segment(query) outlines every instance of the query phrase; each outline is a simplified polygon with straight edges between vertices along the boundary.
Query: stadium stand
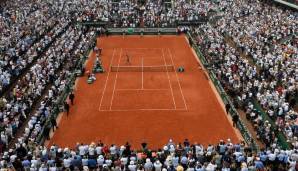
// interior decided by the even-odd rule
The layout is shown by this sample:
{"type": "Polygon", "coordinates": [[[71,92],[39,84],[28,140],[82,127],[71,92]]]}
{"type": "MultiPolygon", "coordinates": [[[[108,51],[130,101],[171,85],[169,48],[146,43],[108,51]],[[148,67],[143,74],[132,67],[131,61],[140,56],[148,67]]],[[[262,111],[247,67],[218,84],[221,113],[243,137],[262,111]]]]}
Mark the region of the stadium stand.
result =
{"type": "Polygon", "coordinates": [[[148,0],[143,6],[134,1],[86,0],[51,0],[45,1],[18,0],[0,2],[0,127],[1,135],[0,140],[1,170],[13,169],[18,170],[142,170],[150,171],[155,170],[211,170],[293,170],[298,169],[297,109],[298,85],[298,42],[297,36],[298,12],[277,6],[268,1],[237,0],[207,1],[189,1],[183,0],[173,1],[170,8],[163,5],[163,1],[148,0]],[[214,71],[217,78],[231,99],[235,107],[244,111],[248,120],[253,124],[258,138],[265,144],[265,148],[255,151],[243,144],[232,144],[229,140],[205,147],[197,143],[192,144],[188,141],[176,144],[170,140],[162,149],[156,150],[148,149],[145,142],[140,150],[132,149],[129,144],[118,147],[114,145],[108,146],[101,142],[89,144],[79,144],[73,149],[52,146],[48,148],[42,145],[41,139],[47,138],[51,118],[56,116],[55,112],[60,101],[59,97],[64,96],[74,72],[82,66],[82,61],[88,52],[95,45],[92,41],[98,32],[106,29],[106,27],[124,28],[145,27],[176,27],[182,32],[188,33],[195,41],[206,60],[206,65],[214,71]],[[82,24],[87,22],[94,23],[103,23],[105,27],[95,28],[82,24]]]}

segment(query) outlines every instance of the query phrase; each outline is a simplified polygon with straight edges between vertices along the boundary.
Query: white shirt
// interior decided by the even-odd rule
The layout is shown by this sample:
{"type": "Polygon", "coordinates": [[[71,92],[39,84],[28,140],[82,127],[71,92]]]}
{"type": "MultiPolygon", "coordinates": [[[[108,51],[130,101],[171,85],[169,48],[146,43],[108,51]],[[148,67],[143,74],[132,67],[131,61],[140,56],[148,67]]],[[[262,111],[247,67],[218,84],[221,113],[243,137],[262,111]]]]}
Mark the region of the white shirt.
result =
{"type": "Polygon", "coordinates": [[[89,151],[89,155],[94,155],[95,153],[95,149],[92,147],[91,147],[87,150],[89,151]]]}
{"type": "Polygon", "coordinates": [[[85,155],[85,149],[83,145],[82,145],[80,146],[79,147],[79,153],[81,156],[85,155]]]}
{"type": "Polygon", "coordinates": [[[63,163],[66,168],[69,168],[71,164],[71,159],[67,158],[69,159],[65,159],[64,158],[63,163]]]}

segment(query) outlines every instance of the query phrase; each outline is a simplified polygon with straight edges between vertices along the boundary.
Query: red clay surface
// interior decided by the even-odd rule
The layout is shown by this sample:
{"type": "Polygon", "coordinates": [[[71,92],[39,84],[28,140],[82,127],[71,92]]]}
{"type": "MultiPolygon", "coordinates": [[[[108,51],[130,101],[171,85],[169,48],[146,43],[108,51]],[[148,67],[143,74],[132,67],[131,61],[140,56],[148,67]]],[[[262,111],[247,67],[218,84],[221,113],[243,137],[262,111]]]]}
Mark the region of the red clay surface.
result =
{"type": "MultiPolygon", "coordinates": [[[[144,141],[148,142],[150,148],[155,148],[162,147],[171,137],[175,142],[182,141],[187,138],[193,142],[195,141],[205,145],[218,143],[220,139],[226,139],[230,138],[233,142],[238,142],[239,140],[225,113],[207,79],[203,71],[199,69],[199,65],[184,36],[146,36],[142,37],[138,36],[129,36],[124,38],[121,36],[112,36],[98,39],[98,47],[103,48],[102,61],[107,72],[103,74],[96,74],[97,80],[92,84],[87,84],[87,80],[86,76],[78,79],[75,94],[75,105],[71,107],[69,116],[63,115],[58,129],[50,141],[50,144],[57,144],[63,147],[74,147],[77,142],[84,143],[96,142],[100,140],[107,144],[116,144],[121,145],[128,141],[135,147],[140,147],[140,143],[144,141]],[[182,65],[185,69],[185,73],[169,72],[110,72],[110,66],[164,66],[166,65],[172,65],[176,68],[182,65]],[[127,55],[130,56],[130,64],[127,64],[127,55]]],[[[87,70],[91,70],[95,59],[95,54],[92,54],[87,64],[87,70]]]]}

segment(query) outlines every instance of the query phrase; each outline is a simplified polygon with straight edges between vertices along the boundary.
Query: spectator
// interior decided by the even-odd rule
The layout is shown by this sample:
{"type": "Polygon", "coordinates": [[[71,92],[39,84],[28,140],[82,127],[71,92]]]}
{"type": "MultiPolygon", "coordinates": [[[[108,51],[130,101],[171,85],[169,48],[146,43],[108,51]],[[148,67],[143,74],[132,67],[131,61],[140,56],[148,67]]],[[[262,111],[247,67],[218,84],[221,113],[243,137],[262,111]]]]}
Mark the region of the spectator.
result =
{"type": "Polygon", "coordinates": [[[74,104],[74,100],[75,96],[72,91],[69,96],[69,98],[71,102],[72,106],[74,104]]]}
{"type": "Polygon", "coordinates": [[[67,114],[67,116],[68,116],[70,108],[70,107],[68,103],[68,102],[65,101],[64,104],[64,108],[67,114]]]}
{"type": "Polygon", "coordinates": [[[56,123],[56,118],[53,116],[51,116],[51,123],[53,131],[56,129],[54,128],[58,129],[57,122],[56,123]]]}

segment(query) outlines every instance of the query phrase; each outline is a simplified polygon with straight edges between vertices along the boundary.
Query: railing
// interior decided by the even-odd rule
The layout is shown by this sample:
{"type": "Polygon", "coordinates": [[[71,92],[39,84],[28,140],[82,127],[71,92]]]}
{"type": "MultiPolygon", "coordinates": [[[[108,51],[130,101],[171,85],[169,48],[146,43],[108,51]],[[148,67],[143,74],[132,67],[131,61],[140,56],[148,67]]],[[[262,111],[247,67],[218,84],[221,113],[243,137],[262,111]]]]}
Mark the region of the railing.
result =
{"type": "Polygon", "coordinates": [[[296,10],[298,10],[298,2],[294,0],[272,0],[275,2],[288,7],[292,8],[296,10]]]}
{"type": "MultiPolygon", "coordinates": [[[[231,109],[229,113],[231,116],[238,115],[239,115],[233,104],[226,93],[220,82],[217,78],[213,71],[207,69],[207,71],[211,80],[215,86],[222,99],[225,104],[229,104],[228,103],[231,105],[231,109]]],[[[256,142],[253,138],[244,124],[241,120],[240,118],[238,124],[237,122],[237,127],[240,131],[246,143],[255,151],[259,151],[259,148],[256,142]]],[[[206,59],[202,53],[201,52],[199,47],[193,43],[193,48],[197,54],[197,55],[199,59],[205,67],[208,67],[208,63],[206,59]]],[[[191,35],[188,33],[187,32],[187,37],[193,42],[195,42],[191,35]]]]}

